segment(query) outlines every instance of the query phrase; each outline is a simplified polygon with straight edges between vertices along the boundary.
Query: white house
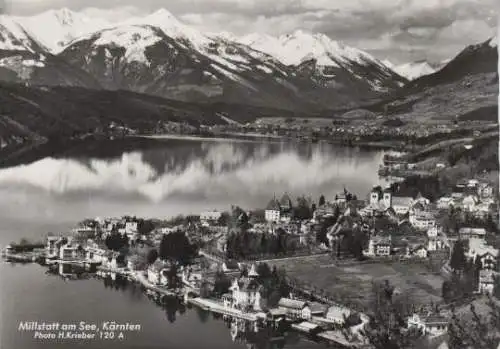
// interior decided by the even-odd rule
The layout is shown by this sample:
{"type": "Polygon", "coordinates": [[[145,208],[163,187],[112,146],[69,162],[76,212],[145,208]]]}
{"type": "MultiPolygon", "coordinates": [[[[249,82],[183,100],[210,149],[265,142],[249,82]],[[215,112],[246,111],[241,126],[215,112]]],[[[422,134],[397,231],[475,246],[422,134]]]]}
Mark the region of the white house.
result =
{"type": "Polygon", "coordinates": [[[61,260],[65,260],[67,261],[72,260],[76,260],[78,257],[78,252],[79,246],[76,245],[69,242],[68,243],[62,246],[61,247],[59,251],[59,257],[61,260]]]}
{"type": "Polygon", "coordinates": [[[413,198],[409,197],[392,196],[392,204],[391,206],[394,210],[396,214],[401,215],[407,214],[413,204],[413,198]]]}
{"type": "Polygon", "coordinates": [[[125,231],[127,235],[131,235],[132,234],[137,233],[138,229],[138,222],[136,221],[129,221],[125,222],[125,231]]]}
{"type": "Polygon", "coordinates": [[[466,256],[471,259],[475,260],[476,258],[480,258],[482,269],[495,269],[497,262],[498,262],[499,250],[492,246],[488,245],[484,239],[474,238],[469,238],[468,249],[466,252],[466,256]]]}
{"type": "Polygon", "coordinates": [[[422,331],[424,335],[431,336],[438,336],[443,334],[447,332],[449,323],[448,319],[443,316],[439,315],[433,315],[421,316],[417,314],[413,314],[408,320],[408,328],[418,328],[422,331]]]}
{"type": "Polygon", "coordinates": [[[478,291],[483,294],[492,294],[494,290],[495,278],[499,276],[500,275],[496,272],[492,270],[480,270],[479,276],[479,280],[478,291]]]}
{"type": "Polygon", "coordinates": [[[390,236],[386,237],[378,236],[372,236],[369,241],[368,248],[364,253],[365,255],[370,256],[390,256],[391,252],[392,241],[390,236]]]}
{"type": "Polygon", "coordinates": [[[459,229],[459,235],[460,239],[468,239],[473,238],[484,239],[486,235],[486,230],[483,228],[476,228],[464,227],[459,229]]]}
{"type": "Polygon", "coordinates": [[[312,315],[310,308],[307,303],[308,302],[287,298],[281,298],[278,304],[278,308],[286,312],[287,316],[296,319],[310,319],[312,315]]]}
{"type": "Polygon", "coordinates": [[[232,307],[240,309],[251,309],[257,311],[261,311],[261,304],[262,298],[261,294],[262,288],[257,281],[257,274],[253,265],[252,268],[249,272],[248,276],[233,280],[233,283],[229,290],[232,292],[232,307]]]}
{"type": "Polygon", "coordinates": [[[493,249],[491,249],[485,253],[479,256],[481,263],[482,268],[484,269],[491,270],[495,269],[496,266],[498,262],[498,257],[499,251],[496,249],[491,248],[493,249]]]}
{"type": "Polygon", "coordinates": [[[425,211],[411,211],[409,217],[409,223],[416,228],[422,230],[426,230],[435,226],[436,225],[436,221],[432,213],[425,211]]]}
{"type": "Polygon", "coordinates": [[[65,244],[65,240],[61,237],[57,236],[48,236],[47,239],[46,249],[48,258],[54,258],[59,257],[60,247],[65,244]]]}
{"type": "Polygon", "coordinates": [[[217,222],[222,216],[222,212],[215,210],[210,211],[202,212],[200,215],[200,220],[203,222],[217,222]]]}
{"type": "Polygon", "coordinates": [[[334,324],[340,325],[344,324],[346,318],[350,316],[351,314],[351,310],[347,308],[339,306],[332,306],[328,308],[326,315],[326,319],[331,322],[336,323],[334,324]]]}
{"type": "Polygon", "coordinates": [[[85,256],[86,260],[92,263],[103,263],[107,260],[108,256],[108,251],[104,249],[99,247],[97,244],[93,243],[88,245],[87,246],[85,250],[85,256]]]}
{"type": "Polygon", "coordinates": [[[271,200],[266,208],[265,213],[265,220],[269,222],[279,222],[281,218],[281,210],[279,202],[274,198],[275,199],[271,200]]]}

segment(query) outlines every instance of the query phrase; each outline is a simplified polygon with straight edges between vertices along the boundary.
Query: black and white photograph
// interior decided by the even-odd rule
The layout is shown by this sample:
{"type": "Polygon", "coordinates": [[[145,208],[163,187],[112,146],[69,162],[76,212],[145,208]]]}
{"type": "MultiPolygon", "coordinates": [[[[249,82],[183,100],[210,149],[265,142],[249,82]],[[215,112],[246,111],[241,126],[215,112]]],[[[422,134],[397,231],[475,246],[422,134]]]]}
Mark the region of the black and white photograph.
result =
{"type": "Polygon", "coordinates": [[[0,349],[500,349],[499,94],[498,26],[500,14],[497,0],[0,0],[0,349]]]}

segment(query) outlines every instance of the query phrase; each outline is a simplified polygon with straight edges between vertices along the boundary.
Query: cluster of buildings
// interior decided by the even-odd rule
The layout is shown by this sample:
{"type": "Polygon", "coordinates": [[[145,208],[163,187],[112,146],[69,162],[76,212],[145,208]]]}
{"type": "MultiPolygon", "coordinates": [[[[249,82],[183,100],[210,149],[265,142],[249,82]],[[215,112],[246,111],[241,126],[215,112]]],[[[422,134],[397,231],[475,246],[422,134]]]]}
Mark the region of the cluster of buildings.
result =
{"type": "MultiPolygon", "coordinates": [[[[355,312],[346,307],[340,305],[330,306],[315,302],[310,302],[292,298],[282,297],[276,306],[268,309],[269,315],[275,318],[285,317],[292,320],[309,321],[313,319],[334,325],[343,325],[348,317],[355,314],[355,312]]],[[[221,296],[224,307],[241,310],[249,312],[262,312],[264,308],[267,308],[265,299],[263,295],[264,288],[258,281],[259,275],[256,270],[255,265],[252,265],[247,275],[234,278],[228,293],[221,296]]]]}
{"type": "Polygon", "coordinates": [[[468,180],[459,182],[455,187],[451,195],[442,197],[437,200],[437,205],[438,209],[446,210],[451,208],[458,209],[471,214],[477,218],[486,218],[490,213],[495,212],[496,203],[494,197],[494,190],[492,185],[488,183],[479,181],[475,179],[468,180]]]}

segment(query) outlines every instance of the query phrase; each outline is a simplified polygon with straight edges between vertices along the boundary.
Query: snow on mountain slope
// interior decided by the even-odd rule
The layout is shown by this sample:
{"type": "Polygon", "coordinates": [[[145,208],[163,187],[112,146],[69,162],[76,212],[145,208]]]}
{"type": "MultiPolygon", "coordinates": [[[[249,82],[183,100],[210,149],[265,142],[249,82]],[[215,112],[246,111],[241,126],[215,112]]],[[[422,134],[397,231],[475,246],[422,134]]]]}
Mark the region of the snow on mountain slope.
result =
{"type": "Polygon", "coordinates": [[[422,76],[431,74],[436,71],[428,62],[424,61],[420,61],[416,62],[412,62],[406,63],[392,67],[393,70],[400,75],[407,78],[409,80],[413,80],[422,76]]]}
{"type": "Polygon", "coordinates": [[[305,78],[308,74],[316,83],[328,88],[337,88],[341,86],[349,86],[348,90],[369,93],[387,92],[388,90],[402,86],[407,80],[394,73],[391,69],[369,54],[358,49],[350,47],[331,39],[323,34],[311,34],[298,29],[292,34],[275,37],[264,34],[251,34],[239,39],[241,43],[268,54],[274,57],[285,65],[298,67],[296,73],[305,78]]]}
{"type": "MultiPolygon", "coordinates": [[[[94,47],[103,46],[107,45],[111,47],[117,46],[125,49],[124,59],[130,62],[139,62],[149,64],[145,54],[146,48],[158,42],[163,39],[150,27],[128,26],[117,28],[102,31],[98,39],[93,44],[94,47]]],[[[109,58],[110,54],[109,49],[105,54],[109,58]]]]}
{"type": "Polygon", "coordinates": [[[197,48],[206,46],[210,41],[210,39],[199,31],[191,27],[184,24],[175,18],[170,12],[165,9],[160,9],[157,11],[144,17],[140,17],[132,18],[123,22],[115,24],[118,26],[129,25],[146,25],[158,27],[168,36],[177,39],[184,39],[189,41],[184,44],[190,44],[197,48]]]}
{"type": "Polygon", "coordinates": [[[33,39],[24,29],[23,27],[16,22],[14,18],[4,15],[0,15],[0,50],[17,51],[25,51],[33,53],[37,51],[36,44],[33,39]]]}
{"type": "Polygon", "coordinates": [[[360,50],[342,44],[336,41],[332,40],[327,36],[323,34],[310,34],[298,29],[293,34],[283,35],[277,38],[269,35],[253,34],[247,35],[240,39],[240,42],[263,52],[265,52],[277,58],[286,65],[298,65],[307,60],[312,59],[317,59],[317,65],[339,67],[341,63],[356,62],[360,64],[366,63],[366,61],[377,61],[372,56],[360,50]]]}
{"type": "Polygon", "coordinates": [[[31,17],[12,17],[12,19],[25,29],[35,39],[52,53],[56,54],[62,51],[68,43],[80,36],[100,30],[111,26],[111,24],[102,19],[96,18],[90,18],[80,13],[74,12],[68,9],[64,8],[57,10],[50,10],[31,17]]]}

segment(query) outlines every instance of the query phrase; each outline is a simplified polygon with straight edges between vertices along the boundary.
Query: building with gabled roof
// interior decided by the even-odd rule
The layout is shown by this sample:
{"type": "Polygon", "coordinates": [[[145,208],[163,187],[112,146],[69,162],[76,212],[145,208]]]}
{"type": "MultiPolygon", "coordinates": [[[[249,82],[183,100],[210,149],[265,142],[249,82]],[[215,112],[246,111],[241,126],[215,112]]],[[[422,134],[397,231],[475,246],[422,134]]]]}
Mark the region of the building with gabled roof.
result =
{"type": "Polygon", "coordinates": [[[402,215],[407,214],[410,210],[414,201],[412,197],[396,196],[392,196],[392,201],[391,206],[398,215],[402,215]]]}
{"type": "Polygon", "coordinates": [[[475,238],[484,239],[486,235],[486,230],[483,228],[478,228],[464,227],[459,229],[459,238],[462,239],[466,239],[475,238]]]}
{"type": "Polygon", "coordinates": [[[287,316],[293,318],[310,319],[312,315],[311,310],[307,302],[299,300],[287,298],[281,298],[278,303],[278,308],[283,310],[286,312],[287,316]]]}
{"type": "Polygon", "coordinates": [[[273,198],[268,204],[266,207],[265,212],[265,217],[266,221],[271,222],[276,222],[280,221],[281,215],[281,207],[279,201],[275,198],[273,198]]]}
{"type": "Polygon", "coordinates": [[[438,336],[443,334],[447,332],[449,323],[449,319],[441,315],[437,314],[432,314],[424,315],[414,314],[408,318],[408,328],[412,328],[415,327],[421,330],[424,335],[431,336],[438,336]]]}

